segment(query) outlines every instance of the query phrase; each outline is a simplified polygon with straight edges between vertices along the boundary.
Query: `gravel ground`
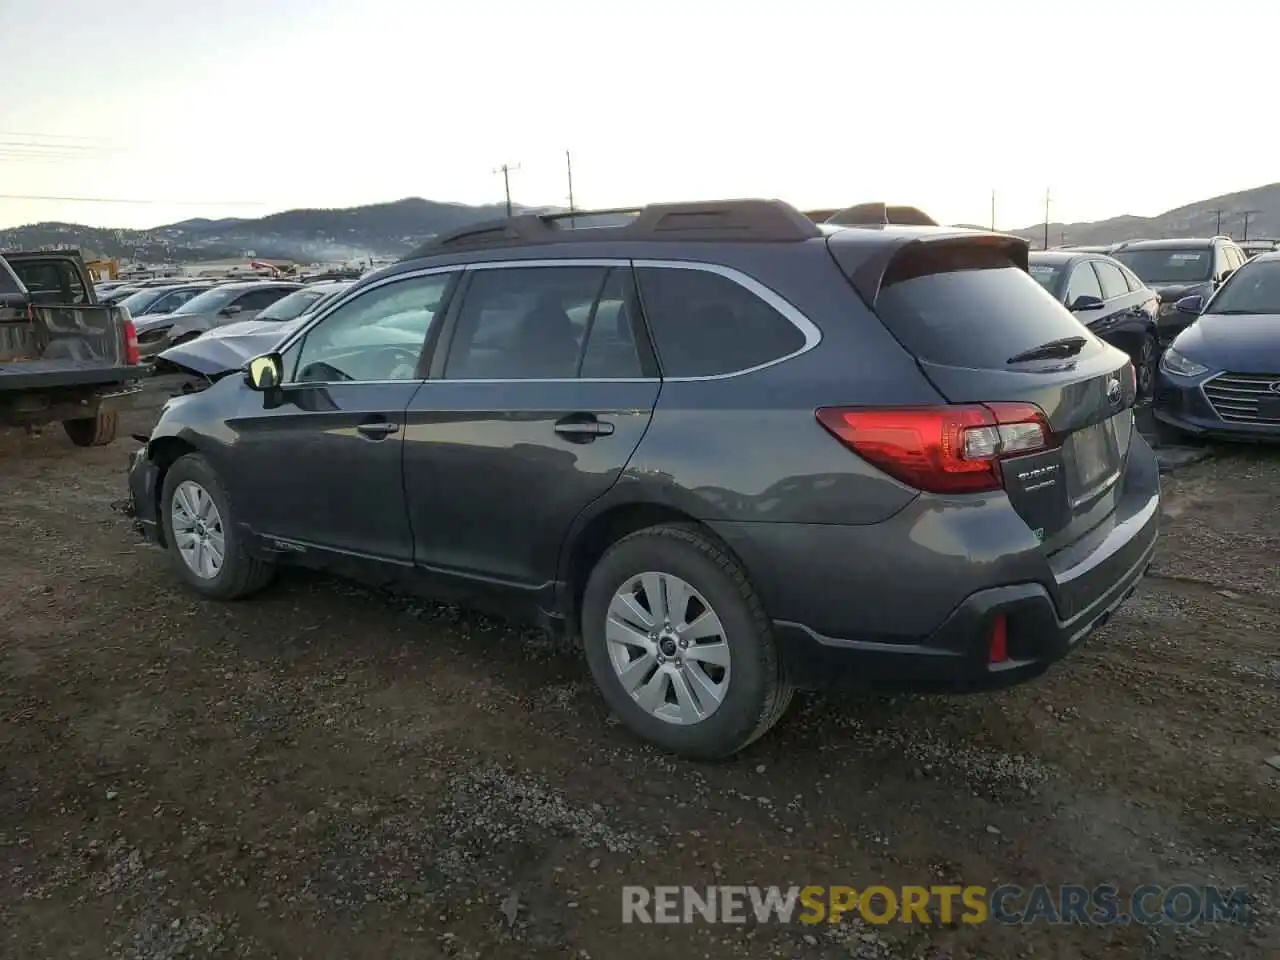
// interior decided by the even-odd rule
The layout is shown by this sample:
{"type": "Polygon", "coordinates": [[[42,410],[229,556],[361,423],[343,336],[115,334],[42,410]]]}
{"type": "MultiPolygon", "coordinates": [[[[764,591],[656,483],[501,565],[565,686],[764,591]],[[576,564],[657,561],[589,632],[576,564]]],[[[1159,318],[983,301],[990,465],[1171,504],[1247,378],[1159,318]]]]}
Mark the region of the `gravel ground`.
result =
{"type": "Polygon", "coordinates": [[[1166,529],[1152,578],[1076,656],[1033,684],[994,695],[945,698],[800,698],[776,730],[734,761],[710,766],[674,761],[634,741],[609,720],[580,660],[534,635],[448,608],[388,597],[326,577],[294,572],[260,598],[230,606],[201,602],[180,590],[163,554],[140,545],[109,503],[122,496],[128,438],[102,450],[77,450],[56,429],[37,439],[0,434],[5,493],[0,510],[0,957],[22,958],[324,957],[661,958],[1280,957],[1280,773],[1265,764],[1280,746],[1280,452],[1223,449],[1166,477],[1166,529]],[[621,885],[637,884],[945,883],[1220,884],[1252,889],[1252,924],[1190,927],[802,926],[622,926],[621,885]]]}

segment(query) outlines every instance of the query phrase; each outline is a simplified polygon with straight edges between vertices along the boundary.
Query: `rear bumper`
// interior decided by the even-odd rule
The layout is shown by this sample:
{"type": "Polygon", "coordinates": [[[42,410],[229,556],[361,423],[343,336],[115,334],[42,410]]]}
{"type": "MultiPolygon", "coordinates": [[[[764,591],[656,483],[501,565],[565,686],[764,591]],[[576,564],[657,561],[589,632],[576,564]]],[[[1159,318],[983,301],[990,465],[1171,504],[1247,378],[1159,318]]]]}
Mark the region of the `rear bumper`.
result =
{"type": "Polygon", "coordinates": [[[1062,621],[1046,588],[1035,582],[988,589],[970,595],[929,638],[921,643],[877,643],[824,636],[797,622],[775,621],[775,628],[793,681],[807,689],[873,686],[925,691],[964,692],[995,689],[1034,679],[1075,649],[1092,632],[1106,623],[1112,613],[1131,595],[1149,567],[1157,541],[1154,521],[1149,532],[1150,540],[1135,564],[1116,579],[1107,591],[1073,619],[1062,621]],[[999,663],[989,662],[992,627],[1000,614],[1006,618],[1009,658],[999,663]]]}
{"type": "Polygon", "coordinates": [[[153,370],[146,364],[112,367],[82,367],[66,366],[50,361],[31,361],[29,362],[0,364],[0,392],[56,390],[67,388],[97,388],[105,392],[128,389],[130,385],[150,375],[153,370]]]}
{"type": "Polygon", "coordinates": [[[923,497],[886,522],[864,527],[824,525],[711,523],[743,560],[773,620],[781,651],[794,683],[805,688],[888,686],[908,689],[961,691],[1005,686],[1035,677],[1073,650],[1131,594],[1151,563],[1159,533],[1160,497],[1158,465],[1149,446],[1135,434],[1116,509],[1102,524],[1068,547],[1048,556],[1007,500],[994,497],[964,505],[929,503],[923,497]],[[993,622],[1003,613],[1007,627],[1008,660],[989,661],[993,622]]]}

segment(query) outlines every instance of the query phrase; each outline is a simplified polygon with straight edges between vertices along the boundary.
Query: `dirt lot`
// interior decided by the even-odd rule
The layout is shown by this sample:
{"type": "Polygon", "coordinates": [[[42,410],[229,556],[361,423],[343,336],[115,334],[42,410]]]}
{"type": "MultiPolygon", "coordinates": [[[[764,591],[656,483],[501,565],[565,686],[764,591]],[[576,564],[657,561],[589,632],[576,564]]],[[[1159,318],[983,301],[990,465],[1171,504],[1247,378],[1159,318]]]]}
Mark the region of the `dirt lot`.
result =
{"type": "Polygon", "coordinates": [[[1280,748],[1280,452],[1226,451],[1167,477],[1167,527],[1154,574],[1107,628],[1040,682],[997,695],[971,698],[800,699],[774,733],[727,765],[677,763],[633,741],[608,720],[578,658],[553,651],[541,638],[443,607],[387,598],[329,578],[295,573],[258,600],[228,606],[199,602],[180,590],[164,555],[140,545],[108,503],[122,496],[128,438],[104,450],[78,451],[56,429],[39,439],[0,435],[0,821],[0,957],[325,957],[660,958],[1280,957],[1280,774],[1265,764],[1280,748]],[[946,883],[1219,884],[1251,887],[1254,923],[1197,927],[797,926],[622,926],[622,884],[946,883]]]}

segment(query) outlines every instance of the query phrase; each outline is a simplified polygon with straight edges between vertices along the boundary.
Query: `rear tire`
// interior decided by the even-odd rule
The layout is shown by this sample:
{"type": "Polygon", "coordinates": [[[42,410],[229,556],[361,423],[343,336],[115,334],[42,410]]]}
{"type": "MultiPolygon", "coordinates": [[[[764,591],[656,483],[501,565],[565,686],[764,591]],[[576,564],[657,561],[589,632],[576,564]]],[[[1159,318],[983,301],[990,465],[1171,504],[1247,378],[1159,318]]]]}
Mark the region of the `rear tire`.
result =
{"type": "Polygon", "coordinates": [[[275,573],[275,565],[250,555],[236,525],[227,496],[215,472],[202,455],[191,453],[177,459],[165,474],[161,492],[160,515],[167,547],[180,576],[196,592],[211,599],[232,600],[251,596],[269,584],[275,573]]]}
{"type": "Polygon", "coordinates": [[[79,447],[91,447],[108,445],[114,441],[118,427],[118,412],[101,412],[94,417],[63,421],[64,430],[73,444],[79,447]]]}
{"type": "Polygon", "coordinates": [[[583,598],[581,627],[586,657],[593,676],[611,710],[631,732],[665,750],[692,759],[720,759],[738,752],[773,727],[788,706],[794,692],[785,674],[764,607],[739,562],[720,544],[692,525],[660,525],[635,532],[611,546],[591,572],[583,598]],[[659,608],[648,597],[647,587],[662,595],[659,608]]]}

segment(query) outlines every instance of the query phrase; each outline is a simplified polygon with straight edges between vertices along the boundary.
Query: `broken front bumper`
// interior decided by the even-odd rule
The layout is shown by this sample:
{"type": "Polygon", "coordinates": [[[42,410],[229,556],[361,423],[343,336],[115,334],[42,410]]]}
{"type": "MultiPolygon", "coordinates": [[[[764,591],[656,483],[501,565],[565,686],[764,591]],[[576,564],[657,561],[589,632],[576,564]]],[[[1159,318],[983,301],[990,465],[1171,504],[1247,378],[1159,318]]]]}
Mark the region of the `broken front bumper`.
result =
{"type": "Polygon", "coordinates": [[[159,528],[157,512],[159,471],[148,455],[148,446],[144,443],[130,457],[127,480],[129,492],[127,499],[117,502],[119,511],[129,518],[135,531],[147,542],[159,545],[163,543],[159,528]]]}

